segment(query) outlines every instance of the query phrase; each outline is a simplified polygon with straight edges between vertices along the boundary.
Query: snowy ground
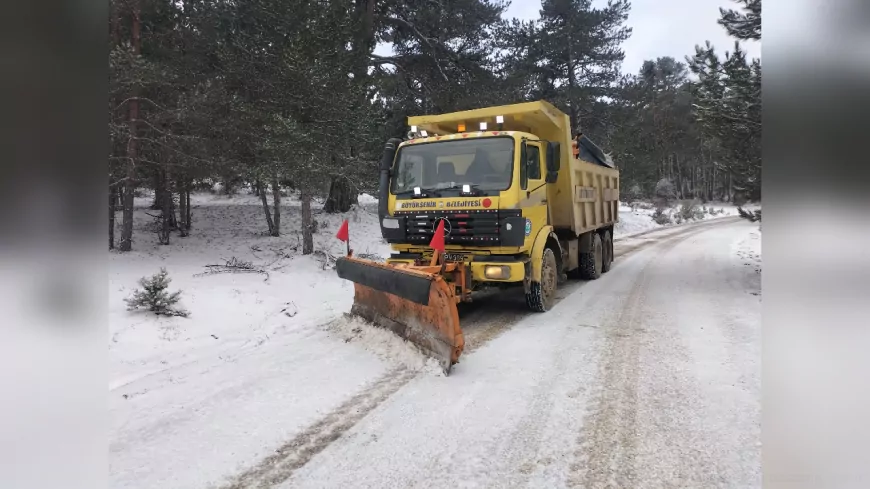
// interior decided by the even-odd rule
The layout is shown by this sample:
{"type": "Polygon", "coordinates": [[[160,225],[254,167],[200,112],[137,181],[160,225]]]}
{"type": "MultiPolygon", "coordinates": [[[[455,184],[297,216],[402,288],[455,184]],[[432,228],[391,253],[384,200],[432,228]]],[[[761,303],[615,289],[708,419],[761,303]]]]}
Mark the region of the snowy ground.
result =
{"type": "MultiPolygon", "coordinates": [[[[566,318],[556,335],[532,341],[526,319],[501,337],[519,336],[490,354],[499,338],[464,356],[460,369],[446,380],[410,346],[387,333],[342,317],[352,304],[352,285],[336,278],[324,253],[309,258],[299,255],[298,201],[288,197],[282,207],[282,238],[266,237],[261,205],[254,196],[220,197],[201,193],[193,197],[194,230],[189,238],[174,237],[171,246],[157,246],[147,209],[148,198],[138,199],[134,253],[110,255],[110,474],[112,487],[207,487],[236,480],[238,488],[260,480],[321,487],[362,487],[340,479],[352,473],[332,466],[329,442],[355,425],[369,438],[348,437],[367,446],[386,436],[418,416],[423,420],[412,431],[425,438],[442,441],[444,449],[427,462],[430,469],[465,455],[458,441],[427,432],[425,426],[440,424],[482,435],[477,448],[518,450],[512,443],[531,435],[512,423],[525,416],[575,401],[522,399],[531,389],[540,393],[572,392],[567,385],[580,377],[549,378],[559,371],[547,362],[533,365],[514,383],[494,358],[548,358],[569,371],[592,378],[601,337],[587,336],[597,320],[619,310],[625,299],[616,276],[631,275],[629,262],[617,266],[606,279],[585,285],[571,296],[599,312],[582,314],[584,325],[570,326],[576,307],[562,304],[547,316],[566,318]],[[173,280],[170,290],[183,289],[183,306],[191,312],[190,318],[158,318],[147,313],[128,313],[122,300],[135,289],[139,278],[156,272],[165,266],[173,280]],[[221,264],[234,257],[261,267],[269,273],[201,275],[212,264],[221,264]],[[608,283],[612,285],[591,303],[583,295],[608,283]],[[418,391],[417,386],[428,386],[406,405],[394,399],[418,391]],[[493,427],[478,423],[503,416],[511,413],[493,427]],[[397,418],[382,418],[387,409],[397,410],[397,418]],[[512,438],[502,435],[511,430],[521,430],[512,438]],[[275,456],[283,469],[276,472],[275,456]]],[[[345,246],[333,237],[342,219],[349,218],[354,251],[385,257],[390,251],[380,238],[374,198],[361,196],[361,206],[344,216],[314,213],[319,225],[315,248],[337,257],[345,246]]],[[[739,259],[747,271],[760,269],[760,232],[745,233],[749,222],[713,227],[699,236],[723,235],[710,247],[717,252],[728,242],[730,255],[708,258],[719,269],[739,259]]],[[[395,480],[365,478],[375,487],[400,485],[426,470],[411,454],[428,453],[432,447],[415,448],[391,462],[394,451],[417,443],[408,435],[379,455],[390,468],[404,459],[407,470],[394,471],[395,480]]],[[[621,207],[617,238],[655,230],[650,209],[633,210],[621,207]]],[[[469,459],[462,474],[485,468],[477,478],[507,470],[512,459],[490,464],[482,451],[479,460],[469,459]]],[[[536,472],[534,461],[524,460],[529,484],[566,481],[565,470],[536,472]]],[[[561,440],[547,457],[568,456],[572,449],[561,440]]],[[[533,424],[535,439],[547,439],[554,428],[533,424]]],[[[736,274],[725,289],[726,295],[747,284],[736,274]]],[[[622,244],[640,247],[656,239],[623,239],[622,244]]],[[[711,288],[724,286],[697,274],[711,288]]],[[[662,236],[680,236],[678,227],[662,236]]],[[[720,205],[731,215],[737,209],[720,205]]]]}
{"type": "MultiPolygon", "coordinates": [[[[148,198],[138,201],[134,253],[110,255],[110,328],[109,343],[110,369],[109,398],[111,417],[110,469],[113,487],[198,487],[218,480],[272,451],[274,446],[344,401],[346,396],[401,361],[417,356],[402,352],[410,347],[400,341],[382,337],[378,356],[365,351],[366,340],[334,320],[350,309],[354,289],[323,266],[324,257],[304,257],[296,251],[302,238],[292,231],[298,228],[298,202],[289,201],[283,208],[282,225],[288,234],[278,239],[265,236],[262,209],[253,197],[226,199],[200,194],[193,199],[194,230],[189,238],[174,238],[170,246],[157,246],[147,209],[148,198]],[[165,266],[172,279],[170,290],[182,289],[183,306],[192,313],[189,318],[156,318],[153,314],[128,312],[123,301],[137,286],[137,279],[156,272],[165,266]],[[232,258],[254,262],[269,274],[224,274],[200,276],[209,264],[222,264],[232,258]]],[[[316,248],[341,255],[343,244],[331,237],[344,217],[349,219],[356,252],[383,254],[387,249],[367,231],[377,226],[376,214],[360,210],[344,216],[315,215],[322,229],[315,241],[316,248]]]]}
{"type": "Polygon", "coordinates": [[[752,293],[759,288],[759,274],[734,252],[754,249],[753,224],[739,221],[668,239],[626,257],[602,280],[586,283],[544,316],[530,315],[468,357],[449,379],[418,375],[305,465],[292,472],[280,487],[590,487],[760,487],[760,299],[752,293]]]}
{"type": "MultiPolygon", "coordinates": [[[[680,204],[667,208],[664,212],[673,224],[665,225],[657,224],[652,218],[655,208],[652,203],[642,202],[632,206],[620,202],[619,209],[619,221],[616,225],[615,232],[616,238],[629,236],[665,227],[681,224],[677,216],[680,204]]],[[[698,205],[704,216],[702,220],[707,220],[738,215],[737,205],[726,203],[711,202],[698,205]]],[[[743,207],[747,209],[755,209],[760,207],[750,204],[743,207]]]]}

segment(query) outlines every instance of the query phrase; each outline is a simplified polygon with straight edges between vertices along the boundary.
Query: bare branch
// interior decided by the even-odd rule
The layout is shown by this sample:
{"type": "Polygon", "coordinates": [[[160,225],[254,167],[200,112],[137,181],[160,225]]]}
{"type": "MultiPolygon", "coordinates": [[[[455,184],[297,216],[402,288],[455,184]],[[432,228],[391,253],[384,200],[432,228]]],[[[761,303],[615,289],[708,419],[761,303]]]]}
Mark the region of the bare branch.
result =
{"type": "Polygon", "coordinates": [[[392,17],[387,16],[381,18],[386,21],[400,24],[405,26],[412,30],[415,36],[429,47],[433,59],[437,68],[445,81],[449,81],[449,79],[442,69],[440,62],[437,56],[437,50],[436,46],[433,42],[437,43],[440,48],[446,51],[450,51],[436,39],[425,36],[414,24],[407,20],[399,17],[392,17]]]}
{"type": "Polygon", "coordinates": [[[117,110],[126,104],[131,101],[144,101],[149,103],[163,110],[169,110],[164,107],[150,99],[145,97],[129,97],[117,105],[114,110],[117,110]]]}
{"type": "MultiPolygon", "coordinates": [[[[117,181],[109,183],[109,188],[113,188],[120,185],[121,184],[127,182],[129,179],[125,177],[117,181]]],[[[128,159],[130,158],[125,158],[128,159]]]]}

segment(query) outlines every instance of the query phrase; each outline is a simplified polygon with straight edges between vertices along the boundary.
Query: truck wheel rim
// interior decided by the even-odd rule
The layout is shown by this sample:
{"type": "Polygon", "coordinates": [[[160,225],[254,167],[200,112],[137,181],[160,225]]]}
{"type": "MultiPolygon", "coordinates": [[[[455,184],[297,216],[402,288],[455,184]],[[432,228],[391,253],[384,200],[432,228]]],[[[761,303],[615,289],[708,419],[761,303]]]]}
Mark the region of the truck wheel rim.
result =
{"type": "Polygon", "coordinates": [[[546,303],[549,303],[552,294],[555,287],[556,277],[556,272],[551,260],[545,255],[542,268],[542,294],[546,303]]]}

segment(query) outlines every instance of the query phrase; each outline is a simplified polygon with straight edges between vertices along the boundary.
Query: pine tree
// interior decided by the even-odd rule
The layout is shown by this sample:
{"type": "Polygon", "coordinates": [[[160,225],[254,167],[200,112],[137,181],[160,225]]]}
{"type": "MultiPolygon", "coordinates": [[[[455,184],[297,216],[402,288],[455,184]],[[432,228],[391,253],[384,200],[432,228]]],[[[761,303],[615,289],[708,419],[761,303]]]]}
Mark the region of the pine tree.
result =
{"type": "Polygon", "coordinates": [[[151,277],[144,277],[139,280],[139,285],[143,288],[135,290],[131,297],[125,300],[128,306],[128,310],[135,310],[143,308],[158,315],[187,317],[189,313],[182,309],[176,308],[175,305],[180,301],[182,291],[176,291],[170,294],[167,289],[171,281],[165,268],[161,268],[159,272],[151,277]]]}
{"type": "Polygon", "coordinates": [[[670,57],[645,61],[636,75],[624,77],[614,98],[606,107],[607,117],[608,145],[620,167],[624,186],[639,185],[646,196],[653,196],[655,183],[664,177],[674,184],[675,198],[712,198],[713,190],[709,188],[713,173],[713,157],[701,127],[693,116],[694,99],[686,65],[670,57]]]}
{"type": "Polygon", "coordinates": [[[620,74],[620,67],[625,55],[619,45],[631,36],[631,28],[624,26],[630,9],[630,3],[623,0],[612,0],[603,8],[593,8],[591,0],[543,0],[536,31],[532,37],[533,42],[539,45],[535,50],[541,59],[532,61],[536,66],[537,87],[532,96],[549,99],[563,108],[570,116],[572,126],[576,132],[581,129],[581,120],[593,114],[590,108],[602,97],[612,95],[620,74]]]}
{"type": "MultiPolygon", "coordinates": [[[[211,0],[112,0],[109,23],[109,86],[110,208],[123,207],[119,249],[132,248],[132,192],[142,186],[154,187],[161,215],[161,241],[168,243],[171,230],[186,236],[191,223],[190,193],[200,179],[218,180],[228,189],[250,183],[264,203],[265,227],[273,237],[301,231],[305,252],[312,252],[317,198],[326,197],[324,211],[345,212],[361,193],[377,190],[376,164],[385,139],[405,135],[407,115],[453,111],[537,99],[549,100],[570,115],[573,124],[614,155],[625,188],[637,186],[643,196],[654,196],[656,182],[668,177],[678,198],[713,198],[738,192],[760,194],[760,60],[749,60],[739,46],[720,59],[711,46],[699,49],[688,63],[697,80],[689,82],[685,65],[667,57],[648,61],[627,76],[621,75],[622,44],[632,32],[625,24],[630,8],[628,0],[613,0],[602,6],[589,0],[543,0],[539,21],[504,20],[505,0],[444,0],[408,3],[397,0],[356,0],[349,2],[250,0],[217,3],[211,0]],[[289,190],[300,191],[305,211],[302,229],[283,229],[281,198],[289,190]],[[385,43],[394,48],[391,56],[375,55],[374,46],[385,43]]],[[[720,22],[737,39],[760,39],[760,0],[743,0],[740,13],[723,10],[720,22]]]]}
{"type": "Polygon", "coordinates": [[[753,200],[760,199],[761,182],[761,66],[758,60],[748,63],[744,50],[735,42],[734,52],[726,52],[725,61],[721,62],[709,42],[705,48],[696,47],[696,55],[689,60],[691,70],[699,77],[694,89],[696,100],[694,107],[697,119],[708,135],[716,139],[722,151],[720,167],[726,171],[731,183],[730,193],[735,191],[753,200]]]}
{"type": "Polygon", "coordinates": [[[725,28],[729,35],[740,40],[760,40],[762,35],[761,30],[761,0],[734,0],[743,5],[742,10],[745,12],[740,12],[730,9],[720,8],[720,18],[717,22],[725,28]]]}

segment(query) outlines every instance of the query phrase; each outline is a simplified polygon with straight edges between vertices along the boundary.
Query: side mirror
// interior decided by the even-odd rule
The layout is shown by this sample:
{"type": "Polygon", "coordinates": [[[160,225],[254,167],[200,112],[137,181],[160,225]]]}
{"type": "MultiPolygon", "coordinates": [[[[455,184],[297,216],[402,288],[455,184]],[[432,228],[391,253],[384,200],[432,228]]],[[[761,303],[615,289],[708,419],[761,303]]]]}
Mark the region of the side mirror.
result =
{"type": "MultiPolygon", "coordinates": [[[[561,147],[559,142],[548,142],[547,146],[546,165],[548,173],[553,172],[557,172],[560,170],[561,152],[561,147]]],[[[548,176],[548,184],[549,182],[549,174],[548,176]]]]}
{"type": "Polygon", "coordinates": [[[384,146],[384,150],[381,158],[379,162],[379,170],[384,171],[388,171],[392,169],[398,146],[401,142],[401,140],[397,138],[390,138],[384,146]]]}

